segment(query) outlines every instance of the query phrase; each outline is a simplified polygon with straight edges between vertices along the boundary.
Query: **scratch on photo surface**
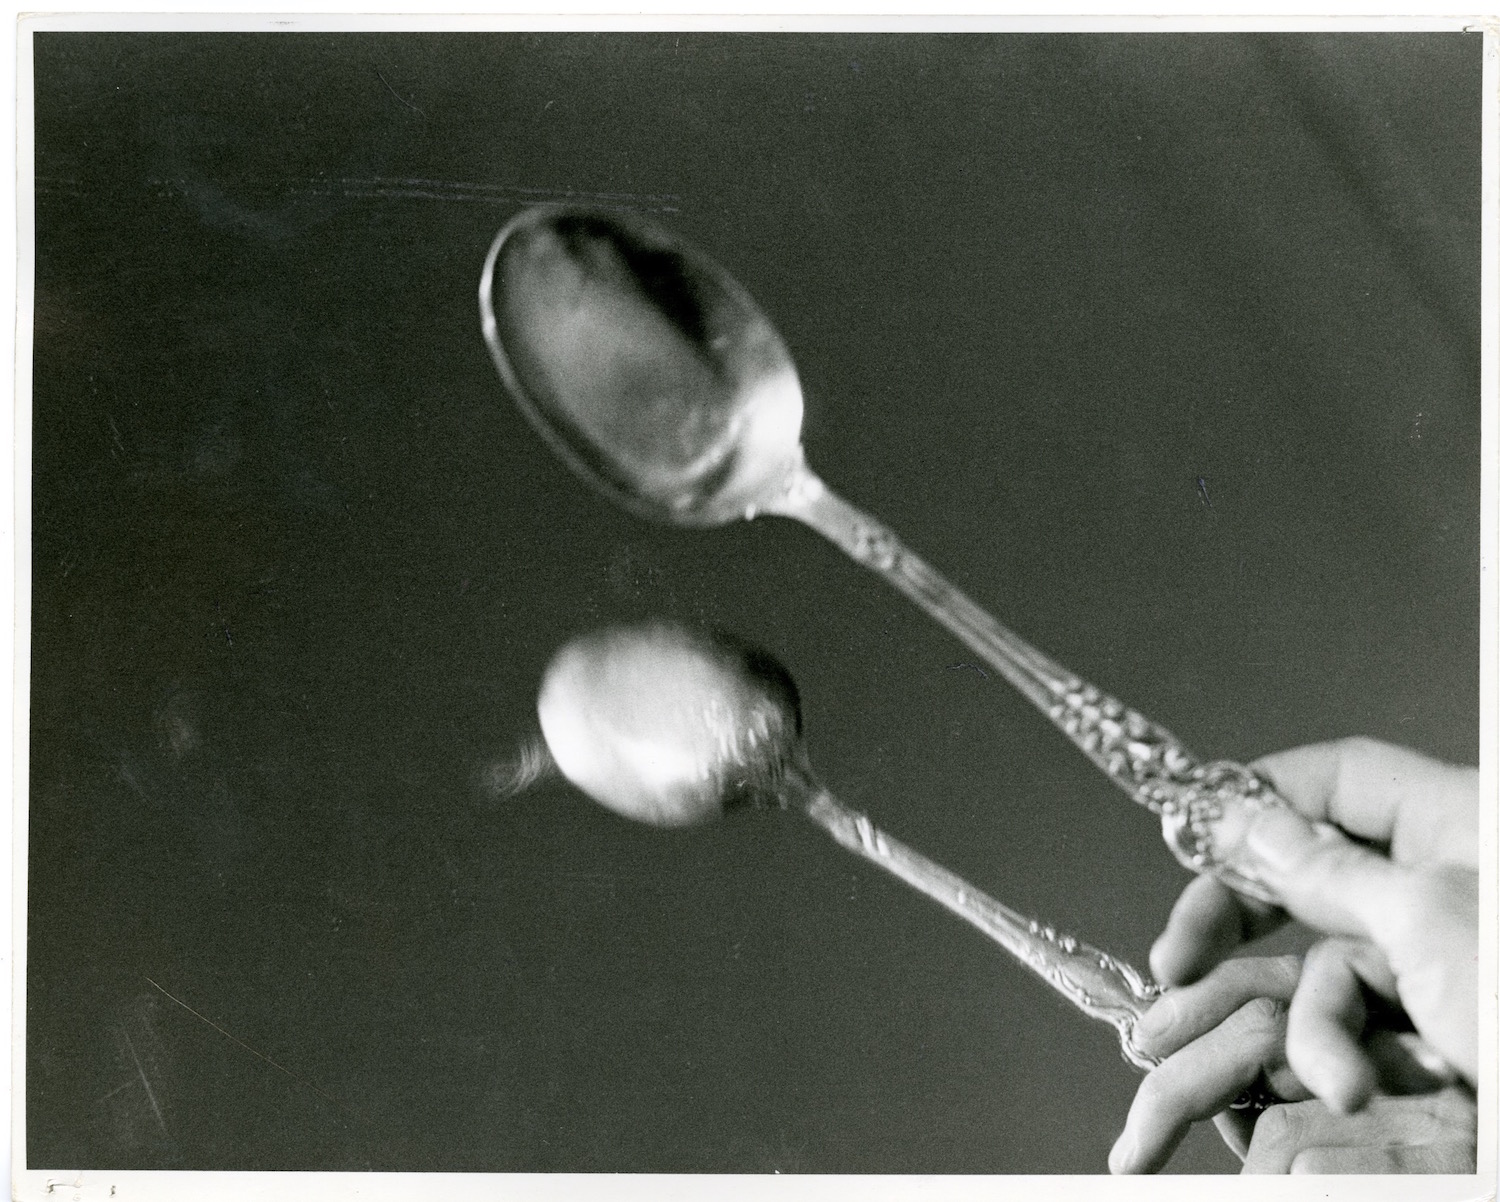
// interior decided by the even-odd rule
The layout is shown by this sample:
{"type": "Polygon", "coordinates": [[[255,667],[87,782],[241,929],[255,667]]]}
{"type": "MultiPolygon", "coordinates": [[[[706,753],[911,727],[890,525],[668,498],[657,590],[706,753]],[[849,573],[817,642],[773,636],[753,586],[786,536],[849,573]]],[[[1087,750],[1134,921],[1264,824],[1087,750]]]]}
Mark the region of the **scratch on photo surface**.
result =
{"type": "Polygon", "coordinates": [[[145,980],[166,997],[253,1055],[327,1099],[336,1103],[338,1099],[257,1050],[194,1009],[162,987],[147,975],[145,980]]]}
{"type": "Polygon", "coordinates": [[[533,197],[539,199],[562,197],[606,201],[629,201],[670,202],[680,199],[677,194],[667,193],[608,192],[573,189],[540,188],[443,180],[424,177],[341,177],[339,182],[347,187],[414,188],[429,188],[472,192],[503,196],[533,197]]]}
{"type": "Polygon", "coordinates": [[[144,801],[151,800],[139,782],[135,777],[128,764],[122,763],[118,771],[118,778],[144,801]]]}
{"type": "Polygon", "coordinates": [[[425,112],[419,107],[400,96],[385,77],[377,66],[375,69],[377,75],[386,88],[395,99],[406,107],[416,112],[425,116],[425,112]]]}
{"type": "Polygon", "coordinates": [[[120,1030],[145,1090],[155,1117],[164,1135],[170,1136],[155,1095],[136,1050],[134,1044],[125,1028],[121,1026],[120,1030]]]}
{"type": "Polygon", "coordinates": [[[989,674],[982,668],[977,665],[964,661],[949,665],[948,670],[953,671],[966,669],[975,672],[984,679],[989,679],[989,674]]]}
{"type": "Polygon", "coordinates": [[[627,211],[645,210],[673,213],[680,211],[674,202],[679,199],[676,195],[623,192],[601,192],[567,188],[549,189],[483,184],[422,178],[400,178],[376,177],[366,179],[346,177],[338,181],[345,196],[437,200],[495,204],[586,203],[596,208],[627,211]]]}
{"type": "Polygon", "coordinates": [[[103,1094],[96,1100],[96,1104],[101,1103],[118,1094],[124,1090],[136,1084],[136,1080],[128,1079],[119,1085],[103,1094]]]}
{"type": "MultiPolygon", "coordinates": [[[[607,192],[572,188],[542,188],[443,180],[419,177],[299,177],[267,182],[293,196],[429,200],[486,204],[502,206],[563,203],[586,204],[595,208],[619,211],[679,212],[679,195],[666,193],[607,192]]],[[[153,177],[145,182],[159,196],[190,196],[197,185],[187,178],[153,177]]]]}

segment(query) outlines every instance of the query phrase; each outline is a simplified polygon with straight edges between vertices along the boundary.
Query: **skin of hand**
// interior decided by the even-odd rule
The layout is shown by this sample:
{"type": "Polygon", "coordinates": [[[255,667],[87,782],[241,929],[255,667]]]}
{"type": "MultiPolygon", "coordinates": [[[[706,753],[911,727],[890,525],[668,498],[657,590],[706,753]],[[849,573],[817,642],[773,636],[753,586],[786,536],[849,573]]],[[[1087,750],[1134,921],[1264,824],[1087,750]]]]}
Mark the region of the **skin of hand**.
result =
{"type": "Polygon", "coordinates": [[[1227,959],[1198,981],[1164,993],[1136,1024],[1131,1039],[1138,1050],[1161,1061],[1139,1086],[1123,1131],[1109,1155],[1109,1168],[1116,1174],[1151,1173],[1163,1168],[1193,1123],[1225,1112],[1220,1132],[1240,1156],[1245,1155],[1253,1119],[1225,1109],[1241,1093],[1263,1079],[1278,1096],[1298,1101],[1311,1097],[1286,1064],[1284,1052],[1288,1008],[1301,972],[1299,956],[1227,959]]]}
{"type": "MultiPolygon", "coordinates": [[[[1352,739],[1289,750],[1265,758],[1255,764],[1297,812],[1266,811],[1251,824],[1247,839],[1288,913],[1330,937],[1311,949],[1287,1010],[1287,1061],[1297,1078],[1332,1110],[1350,1114],[1366,1104],[1380,1085],[1380,1072],[1363,1037],[1372,997],[1400,1005],[1424,1040],[1472,1086],[1477,1077],[1478,847],[1478,772],[1472,768],[1450,765],[1409,750],[1365,739],[1352,739]]],[[[1240,897],[1206,876],[1185,888],[1150,956],[1156,979],[1169,986],[1197,982],[1227,955],[1285,920],[1286,914],[1240,897]]]]}
{"type": "Polygon", "coordinates": [[[1472,1174],[1476,1169],[1477,1112],[1472,1094],[1464,1086],[1454,1085],[1432,1093],[1402,1097],[1376,1096],[1359,1114],[1338,1114],[1317,1100],[1278,1105],[1264,1112],[1256,1123],[1241,1172],[1247,1174],[1356,1174],[1417,1173],[1472,1174]]]}
{"type": "Polygon", "coordinates": [[[1378,1067],[1381,1088],[1389,1094],[1423,1094],[1420,1098],[1382,1096],[1359,1116],[1342,1116],[1315,1101],[1287,1063],[1285,1049],[1289,1007],[1301,975],[1301,958],[1291,955],[1268,958],[1234,958],[1223,962],[1198,981],[1166,993],[1140,1018],[1131,1037],[1137,1050],[1162,1061],[1143,1081],[1108,1162],[1113,1173],[1143,1173],[1161,1170],[1193,1123],[1212,1117],[1226,1142],[1253,1172],[1320,1171],[1373,1172],[1473,1172],[1474,1112],[1465,1092],[1437,1094],[1453,1084],[1451,1070],[1437,1065],[1413,1034],[1384,1031],[1367,1041],[1365,1052],[1378,1067]],[[1251,1086],[1265,1087],[1288,1102],[1263,1112],[1224,1109],[1251,1086]],[[1323,1162],[1345,1168],[1316,1169],[1323,1162]]]}

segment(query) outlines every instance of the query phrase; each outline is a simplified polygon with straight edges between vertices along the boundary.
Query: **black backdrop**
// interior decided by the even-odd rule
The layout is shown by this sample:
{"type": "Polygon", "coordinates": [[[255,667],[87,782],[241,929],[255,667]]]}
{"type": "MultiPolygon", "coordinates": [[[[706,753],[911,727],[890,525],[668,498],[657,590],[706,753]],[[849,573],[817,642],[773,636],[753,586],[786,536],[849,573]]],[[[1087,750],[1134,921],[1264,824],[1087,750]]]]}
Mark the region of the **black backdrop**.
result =
{"type": "MultiPolygon", "coordinates": [[[[706,534],[654,528],[610,508],[553,461],[504,396],[478,332],[475,286],[493,232],[521,203],[570,197],[657,214],[736,272],[779,324],[801,365],[813,466],[1036,643],[1213,754],[1242,758],[1303,741],[1363,732],[1470,762],[1477,756],[1479,36],[88,35],[36,37],[36,332],[26,1159],[32,1167],[1100,1173],[1137,1079],[1112,1044],[961,923],[783,815],[670,834],[628,825],[555,782],[507,800],[495,784],[530,724],[538,672],[563,639],[598,622],[663,613],[721,624],[776,651],[801,683],[815,762],[843,799],[1008,902],[1140,962],[1185,877],[1139,812],[941,630],[803,529],[769,519],[706,534]]],[[[1178,1154],[1176,1169],[1229,1172],[1235,1163],[1208,1130],[1178,1154]]]]}

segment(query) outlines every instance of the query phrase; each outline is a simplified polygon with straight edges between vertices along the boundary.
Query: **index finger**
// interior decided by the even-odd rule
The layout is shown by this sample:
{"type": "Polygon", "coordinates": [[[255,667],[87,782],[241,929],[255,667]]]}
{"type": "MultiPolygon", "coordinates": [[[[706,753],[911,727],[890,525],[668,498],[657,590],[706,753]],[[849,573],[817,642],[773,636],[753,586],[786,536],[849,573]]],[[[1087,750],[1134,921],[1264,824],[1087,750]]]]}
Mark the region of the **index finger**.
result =
{"type": "Polygon", "coordinates": [[[1412,750],[1364,738],[1350,738],[1291,749],[1260,758],[1253,766],[1272,780],[1279,793],[1308,819],[1332,823],[1353,836],[1388,847],[1393,860],[1409,863],[1433,859],[1476,866],[1478,851],[1478,797],[1476,769],[1445,763],[1412,750]]]}

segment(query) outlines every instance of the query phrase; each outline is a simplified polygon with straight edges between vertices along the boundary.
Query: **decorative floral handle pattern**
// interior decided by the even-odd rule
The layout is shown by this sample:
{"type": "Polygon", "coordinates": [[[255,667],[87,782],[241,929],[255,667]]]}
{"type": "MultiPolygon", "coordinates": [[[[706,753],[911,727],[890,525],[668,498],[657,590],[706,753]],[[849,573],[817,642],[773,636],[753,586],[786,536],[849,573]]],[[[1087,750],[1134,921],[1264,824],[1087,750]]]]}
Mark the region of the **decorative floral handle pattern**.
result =
{"type": "MultiPolygon", "coordinates": [[[[782,802],[802,810],[843,846],[910,884],[983,932],[1088,1017],[1115,1027],[1124,1059],[1148,1071],[1161,1061],[1141,1051],[1133,1040],[1137,1021],[1163,991],[1127,962],[1006,907],[961,878],[875,827],[868,817],[846,807],[818,784],[804,768],[794,768],[784,782],[782,802]]],[[[1281,1100],[1261,1082],[1230,1104],[1233,1110],[1261,1110],[1281,1100]]]]}
{"type": "Polygon", "coordinates": [[[1158,1062],[1137,1049],[1132,1038],[1136,1022],[1162,990],[1124,961],[1012,910],[874,826],[866,816],[845,807],[828,792],[810,783],[800,806],[841,845],[892,873],[982,931],[1086,1015],[1115,1027],[1124,1057],[1137,1066],[1148,1069],[1158,1062]]]}

